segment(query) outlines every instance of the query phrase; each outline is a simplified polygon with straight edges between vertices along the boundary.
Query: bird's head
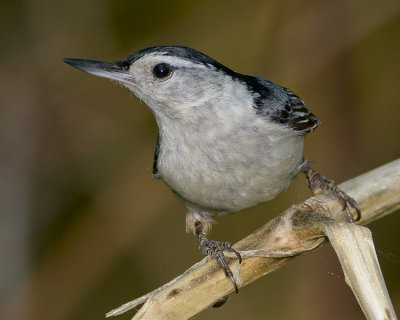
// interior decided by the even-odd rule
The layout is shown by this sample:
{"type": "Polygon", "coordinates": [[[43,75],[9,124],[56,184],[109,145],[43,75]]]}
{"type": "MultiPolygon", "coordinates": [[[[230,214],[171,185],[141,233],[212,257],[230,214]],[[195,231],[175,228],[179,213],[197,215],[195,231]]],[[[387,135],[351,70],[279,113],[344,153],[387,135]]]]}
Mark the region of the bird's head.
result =
{"type": "Polygon", "coordinates": [[[115,63],[110,63],[80,59],[64,59],[65,62],[79,69],[94,75],[114,80],[125,86],[148,105],[152,109],[156,116],[174,118],[190,117],[196,107],[211,108],[221,99],[225,87],[236,82],[232,79],[236,73],[206,55],[191,48],[174,46],[161,46],[159,47],[151,47],[140,51],[130,56],[126,59],[115,63]]]}

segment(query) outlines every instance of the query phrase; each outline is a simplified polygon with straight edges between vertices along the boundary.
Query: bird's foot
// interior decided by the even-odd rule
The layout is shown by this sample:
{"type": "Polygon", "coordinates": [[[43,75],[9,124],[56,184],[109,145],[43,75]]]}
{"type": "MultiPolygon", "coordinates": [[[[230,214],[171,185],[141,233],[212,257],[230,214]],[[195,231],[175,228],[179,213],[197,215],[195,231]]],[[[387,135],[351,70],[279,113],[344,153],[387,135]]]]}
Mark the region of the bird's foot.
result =
{"type": "Polygon", "coordinates": [[[226,242],[222,242],[211,240],[206,239],[205,237],[200,237],[200,245],[199,250],[205,255],[215,258],[220,265],[224,271],[226,276],[231,280],[234,286],[236,294],[238,291],[238,287],[231,270],[227,262],[224,255],[224,251],[232,252],[235,253],[240,264],[242,260],[240,253],[233,247],[231,243],[226,242]]]}
{"type": "Polygon", "coordinates": [[[339,189],[333,181],[326,178],[326,177],[312,169],[307,165],[303,172],[304,172],[307,178],[309,187],[315,195],[321,192],[328,194],[333,194],[340,202],[343,208],[346,212],[346,218],[347,222],[353,223],[354,221],[358,221],[361,217],[361,211],[357,203],[353,198],[349,196],[343,191],[339,189]],[[351,207],[356,211],[356,215],[354,218],[350,212],[351,207]]]}

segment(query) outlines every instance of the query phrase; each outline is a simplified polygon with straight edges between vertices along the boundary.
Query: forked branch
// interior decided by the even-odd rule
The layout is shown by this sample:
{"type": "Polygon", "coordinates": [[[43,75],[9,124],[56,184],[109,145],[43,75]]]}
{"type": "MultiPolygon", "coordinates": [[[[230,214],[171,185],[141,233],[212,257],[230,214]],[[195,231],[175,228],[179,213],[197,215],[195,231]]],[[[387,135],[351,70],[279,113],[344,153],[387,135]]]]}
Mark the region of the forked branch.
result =
{"type": "MultiPolygon", "coordinates": [[[[246,285],[266,274],[277,269],[298,255],[313,251],[325,242],[328,237],[337,253],[346,277],[346,281],[353,290],[360,305],[368,319],[397,319],[385,286],[376,257],[369,229],[338,221],[344,221],[344,214],[337,200],[322,194],[307,200],[301,204],[293,206],[245,238],[235,244],[244,259],[239,270],[237,260],[233,259],[230,264],[240,287],[246,285]]],[[[144,303],[133,319],[188,319],[220,301],[233,292],[232,284],[214,260],[204,258],[181,275],[159,288],[108,313],[107,317],[118,315],[144,303]]],[[[343,183],[340,187],[358,202],[362,212],[362,217],[358,224],[367,224],[400,208],[400,160],[397,160],[343,183]]]]}

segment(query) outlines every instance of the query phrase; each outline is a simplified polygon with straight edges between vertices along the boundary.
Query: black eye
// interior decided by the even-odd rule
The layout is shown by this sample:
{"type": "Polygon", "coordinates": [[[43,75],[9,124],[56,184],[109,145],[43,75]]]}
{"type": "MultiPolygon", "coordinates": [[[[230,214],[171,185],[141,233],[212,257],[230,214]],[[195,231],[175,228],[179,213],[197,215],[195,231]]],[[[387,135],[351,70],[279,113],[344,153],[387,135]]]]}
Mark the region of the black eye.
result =
{"type": "Polygon", "coordinates": [[[165,78],[169,75],[170,75],[172,71],[172,67],[169,64],[165,63],[160,63],[153,67],[153,73],[155,77],[160,79],[165,78]]]}

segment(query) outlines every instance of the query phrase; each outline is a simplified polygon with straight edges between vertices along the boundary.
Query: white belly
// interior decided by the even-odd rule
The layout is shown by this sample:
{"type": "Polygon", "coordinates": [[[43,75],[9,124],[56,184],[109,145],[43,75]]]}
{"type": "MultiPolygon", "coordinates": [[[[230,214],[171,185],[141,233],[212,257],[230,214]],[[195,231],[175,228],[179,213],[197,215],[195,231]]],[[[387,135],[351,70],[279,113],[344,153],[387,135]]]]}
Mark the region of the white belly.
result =
{"type": "Polygon", "coordinates": [[[304,137],[290,134],[280,134],[275,137],[246,132],[236,132],[234,137],[230,136],[212,140],[208,139],[194,140],[190,143],[181,140],[171,143],[161,144],[158,166],[162,179],[168,184],[191,211],[204,211],[222,214],[238,211],[272,199],[285,190],[299,171],[302,161],[304,137]],[[213,143],[205,143],[205,141],[213,141],[213,143]]]}

